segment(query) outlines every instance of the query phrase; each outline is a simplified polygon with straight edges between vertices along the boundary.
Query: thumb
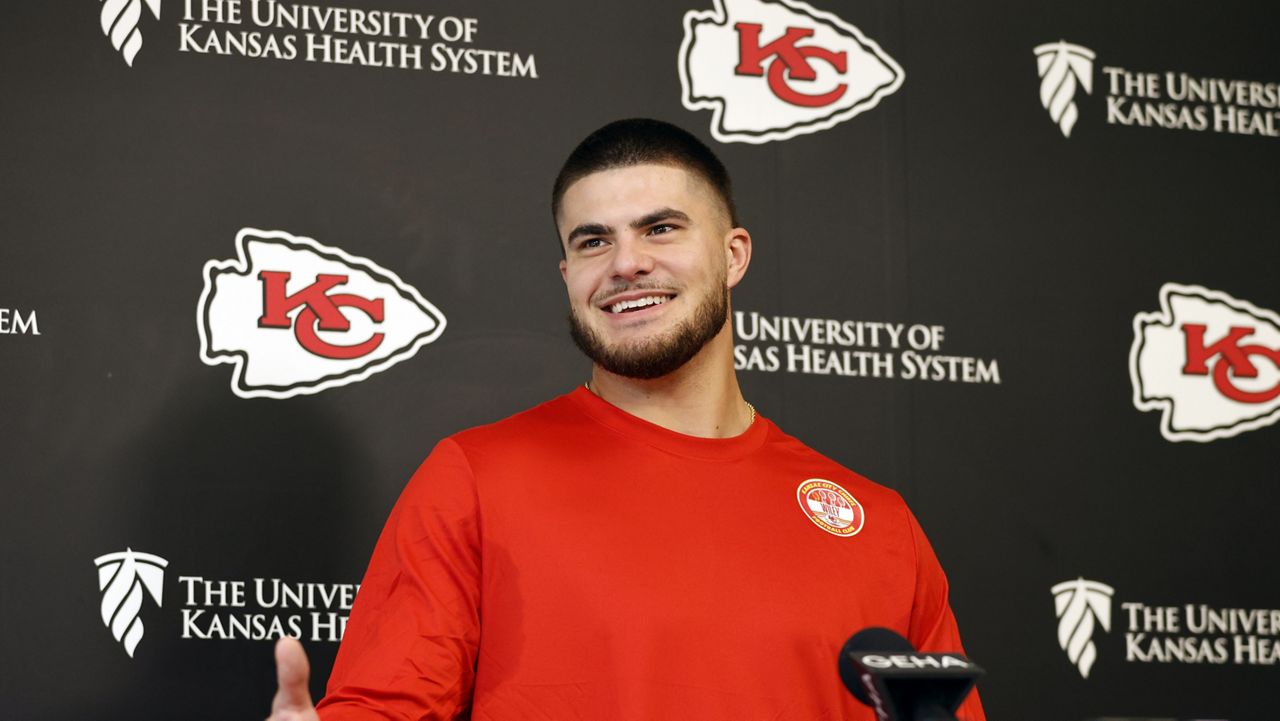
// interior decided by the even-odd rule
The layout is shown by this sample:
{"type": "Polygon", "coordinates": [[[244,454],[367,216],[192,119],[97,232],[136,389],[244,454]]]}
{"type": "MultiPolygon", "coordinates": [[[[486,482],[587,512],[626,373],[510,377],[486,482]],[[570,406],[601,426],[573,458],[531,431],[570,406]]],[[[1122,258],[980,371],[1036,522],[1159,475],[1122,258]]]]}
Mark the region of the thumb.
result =
{"type": "Polygon", "coordinates": [[[280,711],[306,711],[313,708],[308,686],[309,676],[309,664],[303,647],[297,639],[290,637],[282,637],[277,641],[274,651],[277,673],[278,690],[273,700],[272,710],[273,714],[280,711]]]}

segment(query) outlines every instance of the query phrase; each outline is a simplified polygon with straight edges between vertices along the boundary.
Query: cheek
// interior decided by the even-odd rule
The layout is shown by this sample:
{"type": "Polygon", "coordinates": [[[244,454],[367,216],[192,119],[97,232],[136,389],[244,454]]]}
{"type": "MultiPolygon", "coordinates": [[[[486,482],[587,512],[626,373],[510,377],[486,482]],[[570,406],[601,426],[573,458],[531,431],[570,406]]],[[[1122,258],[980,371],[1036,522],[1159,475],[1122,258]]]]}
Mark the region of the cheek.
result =
{"type": "Polygon", "coordinates": [[[723,284],[727,278],[727,272],[728,266],[726,257],[718,253],[713,252],[697,259],[697,263],[688,277],[697,277],[700,282],[712,286],[718,286],[723,284]]]}
{"type": "Polygon", "coordinates": [[[591,280],[586,274],[579,272],[571,272],[565,275],[566,290],[570,301],[576,303],[587,303],[589,300],[594,290],[594,286],[591,280]]]}

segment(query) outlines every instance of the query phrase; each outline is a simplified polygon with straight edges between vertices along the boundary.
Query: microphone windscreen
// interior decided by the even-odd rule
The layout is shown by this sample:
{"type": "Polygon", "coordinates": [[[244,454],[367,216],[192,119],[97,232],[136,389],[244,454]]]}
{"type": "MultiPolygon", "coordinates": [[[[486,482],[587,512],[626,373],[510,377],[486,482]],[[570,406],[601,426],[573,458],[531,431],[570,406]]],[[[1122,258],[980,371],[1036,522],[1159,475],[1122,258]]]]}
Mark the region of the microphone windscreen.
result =
{"type": "Polygon", "coordinates": [[[860,678],[858,667],[853,661],[852,654],[875,652],[882,652],[887,654],[902,653],[910,653],[916,651],[910,642],[899,634],[889,629],[880,627],[870,627],[856,633],[846,641],[840,653],[838,664],[840,677],[848,690],[863,704],[870,706],[874,705],[860,678]]]}

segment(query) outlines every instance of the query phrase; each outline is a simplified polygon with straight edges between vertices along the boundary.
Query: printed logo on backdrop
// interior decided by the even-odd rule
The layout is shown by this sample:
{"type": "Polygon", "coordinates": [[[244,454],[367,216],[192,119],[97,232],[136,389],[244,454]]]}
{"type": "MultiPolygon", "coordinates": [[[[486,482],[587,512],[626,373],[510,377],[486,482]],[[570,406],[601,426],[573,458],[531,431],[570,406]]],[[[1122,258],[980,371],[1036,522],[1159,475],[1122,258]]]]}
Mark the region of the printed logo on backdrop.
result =
{"type": "Polygon", "coordinates": [[[24,312],[20,309],[14,308],[0,308],[0,334],[13,335],[31,335],[36,336],[41,335],[35,309],[24,312]]]}
{"type": "MultiPolygon", "coordinates": [[[[536,56],[506,49],[481,48],[479,18],[380,9],[304,4],[274,0],[184,0],[175,35],[178,52],[204,55],[361,66],[365,67],[537,79],[536,56]]],[[[102,27],[130,66],[142,43],[136,25],[141,13],[141,0],[106,0],[102,10],[102,27]]],[[[158,20],[160,0],[145,0],[158,20]]]]}
{"type": "Polygon", "coordinates": [[[1095,628],[1099,625],[1106,631],[1111,631],[1111,601],[1115,589],[1105,584],[1080,578],[1055,585],[1051,590],[1054,596],[1056,614],[1059,620],[1058,637],[1059,644],[1082,675],[1086,679],[1097,657],[1097,651],[1092,639],[1095,628]]]}
{"type": "Polygon", "coordinates": [[[1001,384],[998,359],[948,354],[942,351],[947,329],[940,325],[933,325],[764,315],[753,311],[734,311],[735,346],[734,351],[735,369],[741,371],[780,372],[865,378],[985,384],[1001,384]]]}
{"type": "MultiPolygon", "coordinates": [[[[179,575],[177,579],[179,604],[178,613],[154,618],[158,614],[147,612],[154,632],[190,640],[273,640],[287,635],[312,641],[340,642],[359,584],[344,583],[334,584],[288,581],[278,578],[212,579],[197,575],[179,575]]],[[[101,613],[106,628],[132,658],[144,634],[141,616],[147,605],[144,596],[149,596],[160,609],[168,561],[158,556],[129,550],[106,554],[95,559],[102,594],[101,613]]]]}
{"type": "Polygon", "coordinates": [[[160,19],[161,0],[122,0],[103,0],[100,12],[100,22],[103,33],[108,37],[113,47],[121,53],[127,65],[131,68],[135,58],[143,44],[141,33],[138,26],[142,16],[142,8],[144,3],[156,20],[160,19]]]}
{"type": "MultiPolygon", "coordinates": [[[[1272,666],[1280,663],[1280,609],[1216,607],[1201,603],[1156,604],[1134,601],[1120,602],[1119,623],[1125,628],[1123,656],[1126,663],[1272,666]]],[[[1114,588],[1102,582],[1077,578],[1051,587],[1058,624],[1058,640],[1068,659],[1084,679],[1088,679],[1096,661],[1100,670],[1114,663],[1121,651],[1101,641],[1106,636],[1094,633],[1099,625],[1106,633],[1111,631],[1114,588]]]]}
{"type": "MultiPolygon", "coordinates": [[[[1100,80],[1106,89],[1105,122],[1110,125],[1280,137],[1280,84],[1254,80],[1221,78],[1177,71],[1147,72],[1116,66],[1103,66],[1100,80]]],[[[1087,47],[1061,40],[1036,46],[1034,50],[1040,82],[1040,102],[1065,138],[1069,136],[1083,113],[1076,101],[1082,98],[1076,91],[1082,88],[1086,97],[1093,91],[1095,52],[1087,47]]]]}
{"type": "Polygon", "coordinates": [[[98,557],[94,562],[98,569],[99,590],[102,594],[100,607],[102,620],[115,639],[122,644],[127,654],[132,657],[144,634],[144,626],[140,616],[145,602],[144,590],[159,608],[162,604],[164,570],[169,563],[164,559],[151,554],[135,552],[128,549],[124,552],[109,553],[98,557]]]}
{"type": "Polygon", "coordinates": [[[204,268],[204,287],[198,304],[197,321],[201,342],[201,360],[208,365],[233,364],[232,391],[242,398],[263,397],[281,399],[358,382],[413,356],[421,347],[436,340],[446,327],[446,317],[414,288],[374,262],[287,232],[243,228],[236,236],[237,259],[208,261],[204,268]]]}
{"type": "Polygon", "coordinates": [[[1042,104],[1059,127],[1065,138],[1069,136],[1080,114],[1074,100],[1077,88],[1083,88],[1086,93],[1092,93],[1092,80],[1094,53],[1089,49],[1062,41],[1037,46],[1035,50],[1041,83],[1040,94],[1042,104]]]}
{"type": "Polygon", "coordinates": [[[898,90],[905,76],[897,62],[852,24],[798,0],[715,0],[715,10],[689,11],[684,16],[684,35],[678,58],[683,106],[690,111],[712,110],[711,133],[720,142],[763,143],[826,130],[876,106],[882,98],[898,90]]]}
{"type": "Polygon", "coordinates": [[[1141,411],[1161,411],[1160,431],[1166,440],[1208,442],[1268,426],[1280,420],[1280,315],[1220,291],[1193,285],[1166,283],[1159,292],[1160,311],[1139,313],[1133,319],[1134,339],[1130,350],[1129,367],[1135,407],[1141,411]]]}

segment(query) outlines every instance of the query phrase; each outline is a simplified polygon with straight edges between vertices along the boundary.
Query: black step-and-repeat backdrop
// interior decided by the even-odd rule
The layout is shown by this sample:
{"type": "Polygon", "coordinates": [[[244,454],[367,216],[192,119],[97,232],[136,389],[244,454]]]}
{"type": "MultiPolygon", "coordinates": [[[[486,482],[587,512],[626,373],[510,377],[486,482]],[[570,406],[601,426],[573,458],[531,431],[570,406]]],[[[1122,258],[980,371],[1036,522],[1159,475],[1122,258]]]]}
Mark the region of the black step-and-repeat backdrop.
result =
{"type": "Polygon", "coordinates": [[[632,3],[423,0],[84,0],[6,6],[0,123],[0,453],[3,457],[2,716],[15,719],[262,718],[273,690],[270,640],[287,633],[305,640],[320,692],[375,538],[402,485],[438,438],[563,393],[585,379],[588,366],[569,343],[548,190],[559,163],[581,136],[615,117],[654,116],[694,130],[734,172],[742,217],[755,238],[755,262],[733,301],[737,364],[747,398],[795,436],[907,496],[941,556],[970,654],[990,671],[981,686],[990,715],[1002,719],[1178,718],[1271,719],[1280,671],[1280,548],[1275,529],[1280,421],[1280,101],[1273,3],[1059,2],[914,3],[884,0],[666,0],[632,3]]]}

